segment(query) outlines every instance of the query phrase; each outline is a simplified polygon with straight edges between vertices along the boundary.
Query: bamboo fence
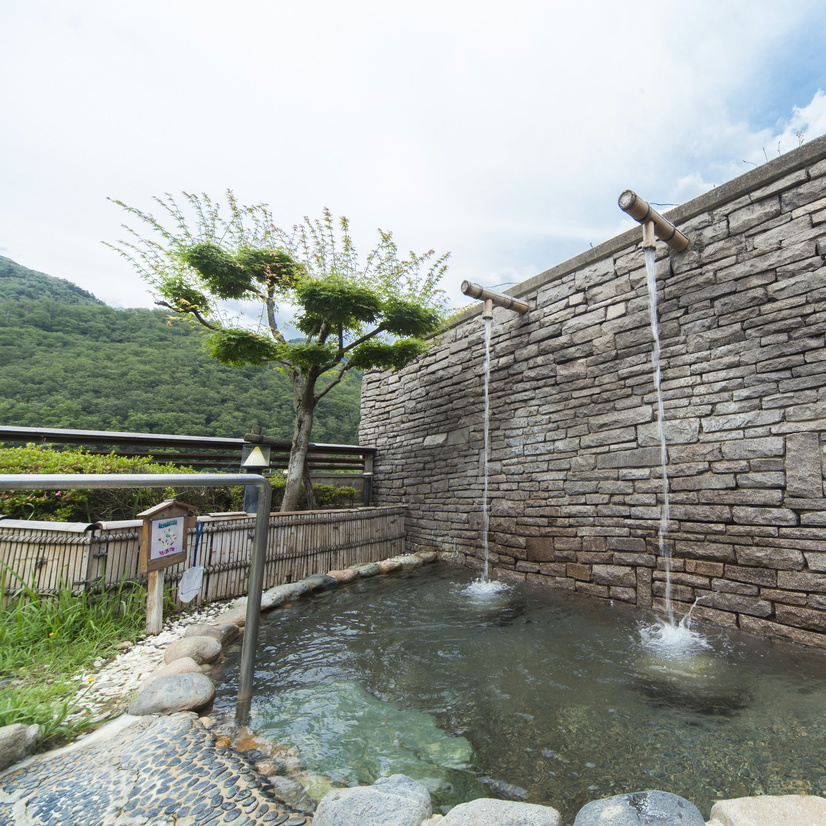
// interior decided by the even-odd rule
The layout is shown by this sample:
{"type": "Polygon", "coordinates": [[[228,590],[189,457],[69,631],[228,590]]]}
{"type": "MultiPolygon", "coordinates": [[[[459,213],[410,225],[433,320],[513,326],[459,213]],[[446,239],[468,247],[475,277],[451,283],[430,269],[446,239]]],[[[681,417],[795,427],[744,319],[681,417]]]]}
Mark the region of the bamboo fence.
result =
{"type": "MultiPolygon", "coordinates": [[[[20,589],[22,582],[41,594],[54,593],[69,584],[76,593],[86,589],[114,588],[123,582],[144,582],[147,576],[138,573],[141,521],[98,523],[56,523],[0,520],[0,560],[6,567],[3,599],[20,589]]],[[[309,575],[388,558],[405,552],[405,511],[399,507],[374,507],[343,510],[271,514],[264,578],[264,588],[304,578],[309,575]]],[[[203,525],[196,564],[204,567],[203,584],[197,604],[246,595],[254,517],[235,514],[198,517],[203,525]]],[[[174,587],[187,567],[192,564],[195,541],[194,530],[189,537],[189,560],[165,570],[165,583],[174,587]]]]}

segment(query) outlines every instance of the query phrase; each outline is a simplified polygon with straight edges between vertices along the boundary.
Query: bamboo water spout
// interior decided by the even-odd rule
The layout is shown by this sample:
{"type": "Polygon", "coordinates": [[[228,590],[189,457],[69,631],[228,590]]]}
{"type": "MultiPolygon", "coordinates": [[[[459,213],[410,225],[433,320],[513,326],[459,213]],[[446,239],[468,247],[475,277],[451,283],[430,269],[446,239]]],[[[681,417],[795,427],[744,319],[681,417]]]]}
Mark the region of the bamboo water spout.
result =
{"type": "Polygon", "coordinates": [[[478,284],[464,280],[461,285],[462,293],[472,298],[476,298],[484,302],[482,318],[492,318],[494,305],[511,310],[521,315],[529,310],[528,304],[506,294],[483,287],[478,284]]]}
{"type": "Polygon", "coordinates": [[[643,248],[653,248],[655,241],[655,237],[663,241],[675,251],[682,252],[688,247],[689,239],[670,221],[661,215],[644,200],[631,190],[626,190],[619,196],[618,203],[621,209],[643,225],[643,248]]]}

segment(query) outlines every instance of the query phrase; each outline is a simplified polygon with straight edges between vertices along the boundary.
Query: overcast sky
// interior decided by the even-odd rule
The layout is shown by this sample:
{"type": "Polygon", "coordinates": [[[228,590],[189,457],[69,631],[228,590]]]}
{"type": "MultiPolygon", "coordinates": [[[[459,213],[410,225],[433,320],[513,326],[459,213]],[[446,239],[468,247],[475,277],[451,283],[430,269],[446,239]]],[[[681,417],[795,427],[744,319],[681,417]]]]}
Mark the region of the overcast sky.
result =
{"type": "Polygon", "coordinates": [[[152,306],[143,281],[103,242],[123,238],[121,213],[106,196],[148,209],[153,195],[191,191],[219,196],[230,187],[243,203],[267,202],[283,227],[328,208],[349,217],[362,249],[370,249],[379,227],[393,231],[401,248],[453,253],[445,287],[455,304],[465,303],[456,286],[465,278],[492,285],[521,281],[633,226],[615,204],[621,191],[630,187],[651,202],[676,205],[826,132],[826,4],[821,0],[700,0],[637,5],[613,0],[555,0],[379,2],[375,0],[132,0],[0,0],[0,253],[28,267],[68,279],[115,306],[152,306]]]}

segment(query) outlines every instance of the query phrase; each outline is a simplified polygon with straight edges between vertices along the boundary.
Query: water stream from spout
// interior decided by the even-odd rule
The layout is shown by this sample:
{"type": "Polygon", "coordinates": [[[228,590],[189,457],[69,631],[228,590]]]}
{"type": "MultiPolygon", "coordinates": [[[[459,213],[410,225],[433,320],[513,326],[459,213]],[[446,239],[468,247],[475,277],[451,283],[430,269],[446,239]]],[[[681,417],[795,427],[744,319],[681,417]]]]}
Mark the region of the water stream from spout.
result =
{"type": "Polygon", "coordinates": [[[668,470],[668,455],[665,428],[664,404],[661,383],[661,347],[659,330],[656,273],[655,248],[645,248],[644,250],[649,301],[650,320],[654,344],[652,355],[652,362],[654,381],[657,397],[657,429],[660,447],[660,458],[662,482],[662,495],[658,541],[660,557],[664,560],[665,572],[665,612],[668,623],[674,625],[671,578],[672,560],[666,539],[670,521],[670,500],[668,470]]]}
{"type": "Polygon", "coordinates": [[[490,441],[490,400],[489,395],[490,373],[490,351],[492,318],[484,318],[484,337],[483,388],[484,403],[482,471],[483,483],[482,512],[482,542],[484,563],[483,582],[487,582],[489,578],[489,527],[490,523],[489,510],[489,463],[490,441]]]}

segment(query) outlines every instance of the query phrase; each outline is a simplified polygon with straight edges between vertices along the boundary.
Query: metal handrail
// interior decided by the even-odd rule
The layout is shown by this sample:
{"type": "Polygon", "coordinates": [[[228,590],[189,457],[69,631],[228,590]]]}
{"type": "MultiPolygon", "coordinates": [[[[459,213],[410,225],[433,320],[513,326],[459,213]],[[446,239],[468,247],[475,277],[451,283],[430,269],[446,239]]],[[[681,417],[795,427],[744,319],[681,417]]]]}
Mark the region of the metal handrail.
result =
{"type": "Polygon", "coordinates": [[[245,629],[242,648],[236,716],[239,725],[247,724],[251,704],[255,654],[259,629],[261,600],[272,497],[272,487],[268,479],[254,474],[0,474],[0,490],[53,490],[145,487],[154,488],[177,487],[220,487],[230,485],[252,486],[258,488],[259,506],[256,514],[250,570],[245,629]]]}

